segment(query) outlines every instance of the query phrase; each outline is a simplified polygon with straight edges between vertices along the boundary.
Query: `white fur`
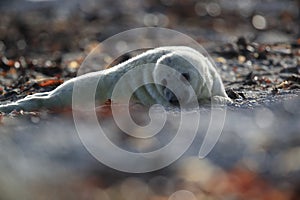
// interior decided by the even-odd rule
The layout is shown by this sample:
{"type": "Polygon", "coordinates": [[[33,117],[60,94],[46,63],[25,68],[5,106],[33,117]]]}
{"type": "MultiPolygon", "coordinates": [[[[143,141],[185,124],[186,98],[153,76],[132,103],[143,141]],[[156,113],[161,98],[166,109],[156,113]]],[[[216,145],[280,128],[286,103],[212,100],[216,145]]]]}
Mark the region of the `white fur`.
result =
{"type": "Polygon", "coordinates": [[[222,104],[226,103],[231,102],[226,93],[221,79],[218,73],[210,61],[200,53],[191,48],[187,47],[166,47],[166,49],[171,50],[171,53],[163,55],[157,62],[157,66],[154,71],[153,75],[159,83],[163,84],[162,79],[170,85],[173,85],[177,94],[179,94],[179,98],[182,97],[184,101],[189,102],[192,97],[192,93],[191,88],[186,84],[176,81],[182,79],[179,74],[189,74],[190,80],[188,80],[194,91],[197,97],[200,102],[206,102],[211,100],[215,103],[222,104]],[[164,72],[160,69],[159,65],[166,65],[175,69],[181,73],[174,73],[164,72]]]}
{"type": "MultiPolygon", "coordinates": [[[[170,86],[174,86],[173,92],[177,94],[177,99],[186,103],[192,100],[194,90],[197,100],[201,103],[211,101],[214,103],[223,104],[231,101],[226,94],[220,77],[216,70],[207,58],[192,48],[181,46],[172,46],[170,47],[162,47],[147,51],[120,64],[112,68],[83,75],[72,79],[66,82],[54,90],[48,93],[40,93],[29,96],[16,102],[4,105],[0,105],[0,111],[8,113],[14,110],[24,110],[28,111],[37,110],[42,108],[51,109],[67,107],[72,105],[72,100],[73,88],[75,83],[79,88],[83,88],[83,91],[88,90],[91,84],[98,83],[95,98],[100,104],[111,98],[111,94],[117,81],[128,71],[133,68],[146,67],[148,63],[153,63],[141,73],[137,74],[133,74],[130,82],[122,86],[123,92],[130,91],[129,87],[135,88],[135,80],[140,79],[154,81],[161,84],[166,84],[166,87],[170,86]],[[162,70],[161,65],[166,65],[178,71],[180,73],[166,72],[162,70]],[[181,74],[186,74],[189,80],[184,79],[181,74]]],[[[166,106],[171,105],[170,101],[174,96],[166,88],[159,86],[151,86],[145,85],[141,90],[136,92],[136,100],[145,105],[149,105],[159,103],[166,106]]]]}

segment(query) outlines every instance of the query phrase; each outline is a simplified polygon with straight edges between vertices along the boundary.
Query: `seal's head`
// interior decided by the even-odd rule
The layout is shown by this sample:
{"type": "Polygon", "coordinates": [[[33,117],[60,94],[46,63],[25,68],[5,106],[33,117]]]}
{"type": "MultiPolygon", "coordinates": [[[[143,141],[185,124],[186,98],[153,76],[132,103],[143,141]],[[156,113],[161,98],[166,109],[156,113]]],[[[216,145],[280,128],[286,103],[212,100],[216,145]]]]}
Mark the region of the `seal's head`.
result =
{"type": "Polygon", "coordinates": [[[161,95],[171,104],[177,106],[180,102],[180,105],[189,104],[196,100],[210,98],[211,96],[211,89],[212,85],[211,81],[206,80],[208,79],[212,79],[209,72],[207,58],[201,54],[195,51],[188,51],[185,49],[172,52],[161,57],[157,62],[154,70],[153,75],[155,82],[159,84],[157,87],[161,95]]]}

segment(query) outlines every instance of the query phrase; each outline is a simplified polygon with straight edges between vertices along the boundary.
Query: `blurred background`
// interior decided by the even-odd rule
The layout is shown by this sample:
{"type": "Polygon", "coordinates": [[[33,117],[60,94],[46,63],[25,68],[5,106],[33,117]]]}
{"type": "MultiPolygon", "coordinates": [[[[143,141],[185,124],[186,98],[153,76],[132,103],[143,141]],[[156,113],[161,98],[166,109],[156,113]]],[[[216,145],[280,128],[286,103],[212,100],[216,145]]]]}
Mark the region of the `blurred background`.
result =
{"type": "MultiPolygon", "coordinates": [[[[16,113],[0,118],[0,199],[49,199],[158,200],[230,199],[239,200],[300,200],[300,101],[299,97],[300,81],[300,59],[299,0],[238,0],[234,1],[224,0],[136,0],[0,0],[0,102],[16,100],[32,93],[50,91],[66,80],[76,76],[77,70],[87,54],[103,40],[122,31],[143,26],[154,26],[170,28],[186,34],[192,37],[205,47],[215,60],[229,94],[235,103],[228,109],[224,130],[219,141],[212,152],[204,159],[198,159],[199,144],[202,140],[210,119],[210,111],[205,109],[201,110],[201,127],[194,143],[185,155],[169,167],[152,173],[138,174],[123,173],[109,168],[96,161],[81,144],[69,114],[33,113],[16,113]]],[[[142,143],[122,137],[115,137],[116,141],[145,152],[152,144],[161,145],[166,144],[170,138],[157,138],[149,143],[142,143]]],[[[104,116],[99,120],[114,134],[121,134],[110,119],[104,116]]],[[[176,113],[171,118],[170,126],[178,124],[180,119],[176,113]]],[[[96,127],[91,127],[91,131],[97,131],[96,127]]]]}
{"type": "Polygon", "coordinates": [[[119,0],[114,1],[104,0],[88,0],[84,1],[76,0],[1,0],[0,5],[2,16],[0,20],[0,51],[9,57],[37,53],[50,53],[54,51],[76,51],[86,48],[92,41],[101,41],[112,35],[128,29],[144,26],[155,26],[171,28],[187,34],[193,37],[202,44],[209,43],[231,42],[236,41],[238,37],[243,36],[253,41],[268,43],[283,42],[294,40],[299,36],[299,1],[288,0],[284,1],[276,0],[239,0],[235,1],[217,0],[204,0],[200,1],[192,0],[147,0],[143,1],[119,0]]]}

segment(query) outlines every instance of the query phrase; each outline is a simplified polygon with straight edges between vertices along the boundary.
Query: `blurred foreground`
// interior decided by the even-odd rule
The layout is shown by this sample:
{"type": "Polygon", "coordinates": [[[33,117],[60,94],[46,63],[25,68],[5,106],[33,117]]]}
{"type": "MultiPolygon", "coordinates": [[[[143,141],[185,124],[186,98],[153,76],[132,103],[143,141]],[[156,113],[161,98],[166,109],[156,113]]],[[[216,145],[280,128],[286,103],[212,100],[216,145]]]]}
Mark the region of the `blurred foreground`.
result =
{"type": "MultiPolygon", "coordinates": [[[[110,36],[128,29],[143,26],[155,26],[171,28],[187,34],[194,38],[206,48],[216,62],[229,96],[234,100],[234,104],[228,106],[225,124],[222,134],[217,144],[205,159],[198,159],[199,149],[209,124],[219,124],[218,120],[211,120],[210,108],[202,108],[193,112],[200,112],[201,118],[196,138],[186,153],[177,161],[168,167],[158,171],[142,174],[123,173],[109,168],[99,162],[85,149],[80,140],[70,113],[52,114],[44,112],[36,113],[13,113],[8,116],[0,116],[0,199],[101,199],[105,200],[122,199],[127,200],[140,199],[158,200],[193,199],[280,199],[300,200],[300,103],[299,94],[300,82],[299,5],[299,1],[259,0],[240,0],[232,2],[220,0],[212,1],[149,0],[145,1],[99,1],[95,0],[79,1],[32,1],[14,0],[0,2],[1,17],[0,22],[0,102],[14,101],[29,94],[51,90],[70,78],[74,77],[86,55],[100,42],[110,36]]],[[[169,111],[166,128],[154,138],[138,141],[127,136],[118,129],[107,111],[100,111],[99,122],[107,129],[111,140],[122,148],[138,152],[146,152],[163,146],[171,140],[180,120],[179,111],[169,111]]],[[[97,127],[90,126],[90,132],[97,132],[97,127]]],[[[124,45],[124,41],[120,41],[119,46],[124,45]]],[[[124,61],[132,55],[126,55],[124,61]]]]}

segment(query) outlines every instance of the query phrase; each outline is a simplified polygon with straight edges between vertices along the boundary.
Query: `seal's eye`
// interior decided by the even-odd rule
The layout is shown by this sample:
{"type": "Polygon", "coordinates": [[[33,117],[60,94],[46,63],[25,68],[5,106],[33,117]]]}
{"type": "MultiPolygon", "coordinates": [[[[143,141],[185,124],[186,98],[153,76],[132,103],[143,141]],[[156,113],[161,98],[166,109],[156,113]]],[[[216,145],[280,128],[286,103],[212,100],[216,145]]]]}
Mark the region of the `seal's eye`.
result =
{"type": "Polygon", "coordinates": [[[162,85],[165,86],[167,85],[167,83],[166,79],[163,79],[161,82],[162,85]]]}
{"type": "Polygon", "coordinates": [[[181,76],[185,78],[185,80],[184,79],[180,79],[183,81],[188,80],[187,81],[191,80],[190,79],[190,77],[189,73],[184,73],[180,74],[183,75],[181,76]]]}

